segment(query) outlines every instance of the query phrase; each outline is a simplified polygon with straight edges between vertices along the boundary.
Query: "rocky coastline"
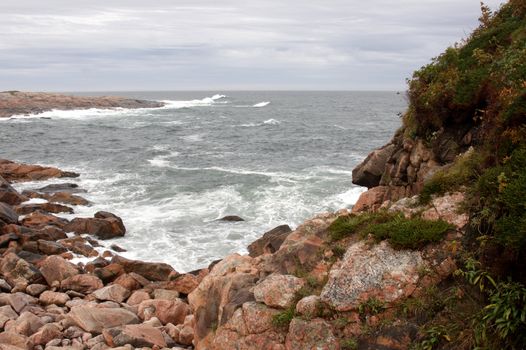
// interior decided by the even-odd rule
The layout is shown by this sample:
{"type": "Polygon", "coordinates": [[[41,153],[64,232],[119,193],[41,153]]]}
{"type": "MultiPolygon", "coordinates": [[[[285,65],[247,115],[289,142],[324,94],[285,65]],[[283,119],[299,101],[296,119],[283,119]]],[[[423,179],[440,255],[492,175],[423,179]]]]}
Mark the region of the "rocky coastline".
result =
{"type": "MultiPolygon", "coordinates": [[[[75,212],[74,205],[88,205],[76,183],[61,183],[19,193],[10,184],[16,182],[79,177],[76,173],[53,168],[0,160],[0,330],[0,349],[136,349],[346,349],[350,339],[359,339],[360,349],[404,349],[415,335],[414,326],[403,321],[380,334],[369,334],[364,331],[392,317],[392,312],[400,302],[449,277],[456,268],[452,246],[461,236],[468,218],[455,212],[464,195],[458,193],[435,199],[431,204],[415,209],[414,204],[398,201],[390,210],[403,211],[409,216],[417,212],[428,220],[444,219],[453,225],[445,239],[422,250],[395,250],[385,241],[379,243],[371,238],[360,239],[353,237],[337,242],[331,239],[330,226],[338,219],[355,216],[348,210],[317,215],[293,231],[286,225],[271,230],[249,246],[249,255],[232,254],[206,268],[188,273],[179,273],[167,264],[129,260],[117,254],[122,249],[115,245],[101,253],[96,249],[102,240],[126,235],[125,222],[110,212],[97,212],[90,218],[63,219],[53,214],[75,212]],[[365,316],[359,308],[370,300],[380,300],[383,312],[365,316]],[[75,255],[92,258],[90,263],[71,263],[75,255]],[[420,273],[423,269],[430,272],[425,277],[420,273]]],[[[366,206],[352,211],[371,209],[366,206]]]]}
{"type": "Polygon", "coordinates": [[[86,97],[58,94],[37,92],[6,91],[0,93],[0,118],[7,118],[20,115],[24,116],[38,114],[53,110],[63,110],[82,109],[101,108],[105,109],[120,108],[128,108],[132,109],[143,108],[157,108],[165,105],[161,102],[144,100],[110,96],[94,97],[86,97]]]}

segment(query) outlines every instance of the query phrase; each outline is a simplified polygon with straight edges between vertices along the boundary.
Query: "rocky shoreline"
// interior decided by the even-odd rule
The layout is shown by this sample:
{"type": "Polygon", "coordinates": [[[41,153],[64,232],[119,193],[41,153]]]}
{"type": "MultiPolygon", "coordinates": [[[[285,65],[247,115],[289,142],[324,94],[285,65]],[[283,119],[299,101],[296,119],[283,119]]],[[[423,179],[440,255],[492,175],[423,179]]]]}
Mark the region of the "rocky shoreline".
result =
{"type": "Polygon", "coordinates": [[[106,109],[117,108],[128,108],[132,109],[143,108],[154,108],[163,107],[164,103],[161,102],[110,96],[96,97],[85,97],[48,93],[43,93],[12,91],[0,92],[0,118],[8,118],[17,115],[30,115],[37,114],[53,110],[66,110],[79,109],[102,108],[106,109]]]}
{"type": "MultiPolygon", "coordinates": [[[[389,313],[363,317],[358,308],[373,297],[381,301],[388,311],[404,299],[448,277],[456,268],[450,246],[462,235],[461,230],[468,219],[455,213],[462,194],[436,200],[425,208],[415,209],[407,203],[397,203],[393,208],[411,215],[417,211],[429,220],[441,218],[455,225],[443,242],[429,246],[421,251],[395,250],[385,241],[379,244],[370,239],[363,240],[353,237],[337,244],[330,238],[330,226],[336,219],[352,215],[348,210],[318,215],[292,231],[285,225],[268,232],[248,247],[250,255],[232,254],[206,268],[188,273],[179,273],[167,264],[129,260],[118,255],[122,248],[115,246],[100,253],[96,249],[102,240],[125,235],[126,229],[121,219],[109,212],[98,212],[91,218],[62,219],[54,213],[74,213],[74,205],[89,205],[75,183],[61,183],[19,193],[11,186],[12,182],[31,181],[80,176],[60,169],[0,160],[0,330],[0,349],[127,349],[136,348],[159,349],[345,349],[345,339],[361,337],[365,349],[383,342],[383,349],[403,349],[411,338],[401,340],[388,334],[379,336],[364,335],[364,328],[373,326],[389,317],[389,313]],[[90,263],[71,263],[75,255],[93,258],[90,263]],[[290,317],[284,324],[278,320],[288,313],[290,317]],[[425,277],[419,273],[422,269],[431,271],[425,277]],[[343,324],[339,321],[343,316],[347,322],[343,324]]],[[[410,331],[404,323],[398,331],[410,331]]]]}

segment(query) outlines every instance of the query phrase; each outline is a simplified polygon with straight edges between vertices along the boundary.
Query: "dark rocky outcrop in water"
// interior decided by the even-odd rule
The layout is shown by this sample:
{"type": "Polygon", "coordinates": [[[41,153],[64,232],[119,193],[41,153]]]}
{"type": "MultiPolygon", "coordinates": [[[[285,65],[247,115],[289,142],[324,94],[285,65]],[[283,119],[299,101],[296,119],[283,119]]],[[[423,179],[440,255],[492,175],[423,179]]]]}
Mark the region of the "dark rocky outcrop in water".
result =
{"type": "Polygon", "coordinates": [[[152,108],[161,107],[165,104],[161,102],[109,96],[97,97],[86,97],[47,93],[24,92],[16,91],[8,91],[6,92],[0,92],[0,118],[6,118],[15,115],[21,115],[36,114],[56,109],[59,110],[85,109],[94,108],[152,108]]]}

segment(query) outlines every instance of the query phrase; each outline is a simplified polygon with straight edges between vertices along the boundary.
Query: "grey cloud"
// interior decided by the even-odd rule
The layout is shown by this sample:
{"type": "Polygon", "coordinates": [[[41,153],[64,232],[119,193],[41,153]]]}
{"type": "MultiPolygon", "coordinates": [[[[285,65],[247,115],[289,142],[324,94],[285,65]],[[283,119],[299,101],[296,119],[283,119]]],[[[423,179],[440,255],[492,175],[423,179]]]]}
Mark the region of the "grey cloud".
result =
{"type": "MultiPolygon", "coordinates": [[[[395,2],[384,0],[357,1],[353,0],[310,0],[298,1],[254,0],[250,1],[226,0],[221,2],[206,0],[159,0],[148,2],[136,0],[88,1],[51,0],[47,1],[28,0],[15,2],[8,1],[0,3],[0,89],[55,90],[196,89],[402,89],[411,73],[445,48],[468,34],[477,24],[479,5],[475,0],[402,0],[395,2]]],[[[493,0],[487,3],[495,9],[501,1],[493,0]]]]}

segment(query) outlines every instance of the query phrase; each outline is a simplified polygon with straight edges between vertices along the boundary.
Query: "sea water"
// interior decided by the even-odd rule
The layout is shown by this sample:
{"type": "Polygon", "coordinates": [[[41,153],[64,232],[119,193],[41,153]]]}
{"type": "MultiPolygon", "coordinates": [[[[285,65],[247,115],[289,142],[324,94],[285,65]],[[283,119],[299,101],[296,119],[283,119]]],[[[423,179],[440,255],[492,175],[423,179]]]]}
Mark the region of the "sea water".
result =
{"type": "Polygon", "coordinates": [[[363,189],[352,184],[352,169],[372,150],[386,143],[401,123],[398,114],[406,108],[405,95],[394,92],[214,92],[148,92],[92,93],[87,95],[116,95],[163,101],[166,107],[151,109],[98,109],[46,112],[40,115],[20,116],[0,121],[0,158],[54,166],[82,174],[78,179],[55,179],[44,182],[15,184],[18,190],[37,188],[49,183],[75,182],[88,192],[83,195],[94,204],[75,208],[75,214],[62,217],[91,216],[98,210],[110,211],[123,218],[127,231],[125,237],[102,243],[107,247],[114,243],[126,249],[125,257],[170,263],[177,271],[186,271],[207,266],[211,262],[233,252],[246,253],[246,246],[276,225],[289,224],[292,228],[318,213],[352,207],[363,189]],[[226,215],[238,215],[246,221],[222,222],[216,220],[226,215]]]}

